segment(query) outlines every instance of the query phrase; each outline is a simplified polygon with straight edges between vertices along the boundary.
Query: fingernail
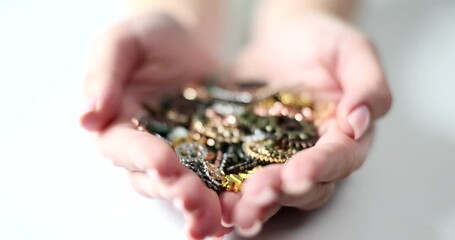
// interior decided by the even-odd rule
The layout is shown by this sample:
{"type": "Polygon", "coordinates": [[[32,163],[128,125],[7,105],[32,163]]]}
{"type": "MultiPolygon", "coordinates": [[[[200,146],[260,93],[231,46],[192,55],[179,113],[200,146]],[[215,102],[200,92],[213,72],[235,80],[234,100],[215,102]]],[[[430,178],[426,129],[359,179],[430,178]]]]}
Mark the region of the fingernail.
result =
{"type": "Polygon", "coordinates": [[[92,98],[87,99],[83,106],[82,107],[82,113],[85,114],[96,111],[97,103],[96,104],[96,99],[92,97],[92,98]]]}
{"type": "Polygon", "coordinates": [[[195,233],[192,231],[191,230],[188,224],[185,225],[185,230],[184,230],[187,236],[187,239],[190,240],[202,240],[205,238],[203,237],[195,236],[195,233]]]}
{"type": "Polygon", "coordinates": [[[302,179],[304,180],[296,181],[292,181],[288,183],[283,183],[283,187],[282,185],[283,190],[286,194],[293,195],[300,195],[305,193],[309,191],[313,185],[313,182],[308,179],[302,179]]]}
{"type": "Polygon", "coordinates": [[[350,113],[347,119],[349,124],[350,124],[354,132],[354,139],[356,140],[360,138],[361,138],[368,128],[368,127],[370,123],[370,113],[368,108],[364,105],[362,105],[350,113]]]}
{"type": "Polygon", "coordinates": [[[272,202],[276,201],[278,197],[278,193],[271,188],[267,187],[262,190],[253,198],[252,198],[255,203],[261,206],[267,205],[272,203],[272,202]]]}
{"type": "Polygon", "coordinates": [[[186,232],[187,238],[188,239],[194,239],[192,236],[189,225],[186,223],[184,229],[185,234],[186,232]]]}
{"type": "Polygon", "coordinates": [[[96,112],[96,100],[93,98],[87,99],[83,106],[81,106],[80,115],[81,113],[81,125],[88,130],[93,131],[98,129],[99,127],[99,117],[96,112]]]}
{"type": "Polygon", "coordinates": [[[210,238],[213,240],[223,240],[224,239],[224,235],[222,236],[214,236],[210,238]]]}
{"type": "Polygon", "coordinates": [[[244,237],[251,237],[255,236],[261,231],[262,227],[262,223],[258,220],[256,220],[252,226],[248,228],[244,229],[240,227],[237,226],[236,229],[239,234],[240,235],[244,237]]]}
{"type": "Polygon", "coordinates": [[[184,207],[183,199],[179,198],[176,198],[172,200],[172,205],[173,203],[174,208],[183,213],[186,211],[184,207]]]}
{"type": "Polygon", "coordinates": [[[230,228],[234,226],[235,225],[231,222],[227,222],[223,219],[221,219],[221,225],[226,228],[230,228]]]}

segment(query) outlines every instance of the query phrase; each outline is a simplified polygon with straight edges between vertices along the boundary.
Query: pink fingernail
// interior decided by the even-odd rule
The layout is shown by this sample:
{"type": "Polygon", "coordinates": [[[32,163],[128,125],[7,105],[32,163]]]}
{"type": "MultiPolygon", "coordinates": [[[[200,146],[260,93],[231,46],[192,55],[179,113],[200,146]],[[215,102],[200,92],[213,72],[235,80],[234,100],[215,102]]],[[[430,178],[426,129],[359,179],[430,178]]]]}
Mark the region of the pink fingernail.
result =
{"type": "Polygon", "coordinates": [[[186,211],[184,207],[184,204],[182,199],[180,198],[175,198],[172,202],[172,203],[174,207],[174,208],[183,213],[184,212],[186,211]]]}
{"type": "Polygon", "coordinates": [[[262,223],[258,220],[256,220],[252,226],[248,228],[244,229],[238,226],[237,225],[236,229],[240,236],[247,237],[247,238],[255,236],[261,231],[262,227],[262,223]]]}
{"type": "Polygon", "coordinates": [[[188,224],[185,225],[185,229],[184,231],[186,232],[187,238],[189,240],[202,240],[205,238],[202,236],[194,236],[198,234],[196,233],[194,233],[188,224]]]}
{"type": "Polygon", "coordinates": [[[80,118],[81,124],[82,126],[88,130],[93,131],[98,129],[99,125],[99,117],[96,112],[96,100],[93,98],[89,98],[80,109],[81,119],[80,118]]]}
{"type": "Polygon", "coordinates": [[[223,240],[224,239],[224,235],[222,236],[214,236],[209,239],[213,240],[223,240]]]}
{"type": "Polygon", "coordinates": [[[227,222],[223,219],[221,219],[221,225],[226,228],[230,228],[234,226],[234,224],[229,222],[227,222]]]}
{"type": "Polygon", "coordinates": [[[284,192],[287,194],[296,196],[301,195],[309,191],[313,185],[313,182],[308,179],[302,179],[304,180],[296,181],[292,181],[287,183],[285,182],[282,187],[284,192]]]}
{"type": "Polygon", "coordinates": [[[99,117],[95,112],[86,112],[88,113],[83,113],[80,120],[81,125],[86,129],[90,131],[96,131],[98,130],[100,126],[100,122],[99,117]]]}
{"type": "Polygon", "coordinates": [[[95,98],[90,98],[86,100],[86,101],[82,107],[82,114],[86,114],[91,112],[95,112],[96,111],[97,103],[95,98]]]}
{"type": "Polygon", "coordinates": [[[356,140],[360,138],[361,138],[368,128],[370,123],[370,112],[368,108],[364,105],[362,105],[350,113],[347,119],[349,124],[350,124],[354,132],[354,139],[356,140]]]}
{"type": "Polygon", "coordinates": [[[184,227],[184,231],[186,234],[188,239],[192,239],[192,237],[189,225],[188,224],[187,222],[184,227]]]}

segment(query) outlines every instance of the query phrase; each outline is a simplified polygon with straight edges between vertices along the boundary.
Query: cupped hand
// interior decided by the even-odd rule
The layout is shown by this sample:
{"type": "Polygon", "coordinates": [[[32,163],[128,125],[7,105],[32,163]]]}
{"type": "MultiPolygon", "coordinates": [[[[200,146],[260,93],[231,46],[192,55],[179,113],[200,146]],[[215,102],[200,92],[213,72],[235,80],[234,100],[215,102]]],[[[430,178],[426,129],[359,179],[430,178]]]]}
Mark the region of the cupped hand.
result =
{"type": "Polygon", "coordinates": [[[145,15],[116,24],[100,36],[95,47],[85,84],[85,93],[88,100],[86,108],[80,120],[83,127],[96,133],[100,150],[106,156],[112,160],[115,165],[125,168],[130,172],[132,183],[136,190],[146,196],[171,201],[175,207],[184,213],[189,238],[202,238],[213,235],[222,230],[220,223],[221,217],[221,209],[218,195],[206,187],[195,174],[180,164],[172,148],[163,141],[148,133],[137,131],[131,122],[131,118],[142,111],[141,104],[174,91],[185,82],[200,80],[215,68],[214,62],[207,52],[193,40],[189,33],[170,17],[163,15],[145,15]]]}
{"type": "Polygon", "coordinates": [[[269,80],[271,85],[280,88],[309,92],[318,101],[334,101],[336,105],[335,109],[319,128],[320,138],[314,147],[299,152],[282,165],[270,165],[257,172],[245,182],[241,195],[226,193],[222,194],[223,215],[224,222],[230,225],[235,225],[239,233],[246,236],[256,235],[260,230],[263,223],[283,206],[288,206],[306,210],[314,209],[324,204],[329,198],[335,187],[337,181],[346,177],[361,166],[365,159],[372,140],[374,122],[389,110],[391,103],[391,96],[380,63],[371,43],[356,29],[339,19],[328,14],[314,12],[290,20],[279,29],[273,30],[254,39],[241,55],[237,67],[237,73],[242,77],[251,77],[269,80]]]}

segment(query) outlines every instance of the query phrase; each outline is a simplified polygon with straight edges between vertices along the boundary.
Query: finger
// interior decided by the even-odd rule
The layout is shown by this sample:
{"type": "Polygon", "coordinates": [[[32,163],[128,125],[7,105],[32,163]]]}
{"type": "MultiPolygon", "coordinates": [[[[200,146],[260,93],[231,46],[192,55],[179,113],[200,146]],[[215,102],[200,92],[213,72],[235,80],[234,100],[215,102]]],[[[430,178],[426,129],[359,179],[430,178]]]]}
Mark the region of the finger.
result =
{"type": "Polygon", "coordinates": [[[226,228],[231,228],[234,226],[233,219],[233,213],[235,206],[239,200],[241,196],[240,193],[236,193],[227,191],[220,193],[220,201],[222,210],[222,214],[221,225],[226,228]]]}
{"type": "Polygon", "coordinates": [[[187,230],[190,237],[199,239],[219,233],[221,228],[220,222],[221,216],[221,209],[217,194],[206,187],[199,177],[191,171],[187,170],[172,181],[168,181],[164,179],[151,176],[143,172],[131,172],[131,178],[135,189],[147,197],[160,198],[172,202],[175,208],[183,214],[187,223],[187,230]]]}
{"type": "Polygon", "coordinates": [[[266,206],[264,206],[259,209],[252,209],[244,210],[255,216],[256,216],[256,218],[253,223],[249,227],[244,229],[244,228],[239,225],[235,228],[237,233],[242,236],[248,238],[253,237],[260,233],[262,229],[262,225],[278,212],[281,208],[281,204],[274,203],[273,204],[266,206]]]}
{"type": "Polygon", "coordinates": [[[343,94],[337,109],[337,116],[340,128],[346,133],[358,140],[366,131],[371,121],[384,115],[390,109],[392,100],[391,94],[385,78],[384,73],[376,53],[370,42],[364,38],[360,38],[349,41],[345,41],[346,43],[340,47],[336,74],[339,79],[343,94]]]}
{"type": "Polygon", "coordinates": [[[252,203],[256,205],[261,206],[267,205],[271,203],[277,199],[280,192],[281,182],[280,176],[283,165],[279,164],[274,164],[265,167],[254,173],[250,178],[246,180],[242,189],[242,196],[237,205],[247,203],[252,203]]]}
{"type": "Polygon", "coordinates": [[[320,183],[315,185],[308,191],[301,195],[289,195],[285,194],[279,198],[281,199],[277,202],[284,206],[294,207],[298,208],[302,210],[310,210],[315,209],[321,206],[326,203],[334,191],[335,185],[334,183],[320,183]]]}
{"type": "Polygon", "coordinates": [[[214,235],[213,236],[211,239],[214,240],[219,239],[223,240],[225,235],[226,235],[233,231],[233,227],[226,227],[222,226],[222,228],[214,235]]]}
{"type": "MultiPolygon", "coordinates": [[[[134,189],[141,194],[146,197],[150,198],[154,198],[168,200],[181,199],[181,197],[177,197],[181,194],[175,192],[180,190],[177,189],[175,191],[175,186],[178,181],[187,173],[182,174],[177,177],[171,178],[161,178],[155,175],[151,175],[144,172],[134,171],[130,171],[130,178],[134,189]]],[[[173,205],[177,206],[181,206],[183,203],[183,201],[174,201],[176,204],[173,205]]],[[[180,207],[179,210],[183,210],[180,207]]],[[[195,209],[195,206],[192,207],[195,209]]]]}
{"type": "Polygon", "coordinates": [[[189,236],[198,239],[214,235],[220,231],[222,227],[221,224],[221,207],[217,193],[207,188],[198,176],[192,172],[189,172],[181,177],[179,179],[172,188],[172,200],[175,206],[185,213],[184,214],[187,224],[187,229],[189,236]]]}
{"type": "Polygon", "coordinates": [[[131,74],[139,59],[139,52],[135,37],[127,23],[123,23],[111,28],[101,36],[95,45],[95,49],[85,82],[84,90],[87,100],[85,108],[81,116],[81,125],[88,130],[96,131],[102,129],[116,114],[120,104],[124,85],[131,74]]]}
{"type": "Polygon", "coordinates": [[[299,195],[303,194],[311,189],[315,183],[334,182],[347,176],[355,170],[359,168],[365,160],[367,151],[371,143],[372,133],[372,129],[359,141],[354,141],[339,130],[333,120],[327,128],[327,130],[314,147],[302,151],[296,154],[283,165],[283,169],[281,173],[281,178],[283,191],[291,195],[299,195]]]}
{"type": "Polygon", "coordinates": [[[101,153],[113,161],[114,165],[126,168],[130,170],[146,172],[152,176],[157,175],[162,178],[170,178],[183,173],[186,169],[179,161],[175,153],[169,145],[164,141],[146,132],[137,131],[128,123],[114,124],[109,128],[102,132],[98,136],[98,145],[101,153]]]}
{"type": "Polygon", "coordinates": [[[139,193],[145,197],[150,198],[162,198],[157,189],[156,184],[155,182],[151,181],[150,177],[145,174],[144,173],[144,172],[131,171],[130,174],[130,181],[134,189],[139,193]]]}
{"type": "Polygon", "coordinates": [[[234,213],[234,222],[237,230],[242,236],[249,237],[256,235],[261,230],[262,224],[266,217],[268,217],[266,213],[272,209],[276,209],[276,201],[280,192],[281,181],[280,177],[281,165],[271,165],[266,167],[265,167],[254,174],[246,181],[242,189],[242,196],[235,206],[234,213]]]}

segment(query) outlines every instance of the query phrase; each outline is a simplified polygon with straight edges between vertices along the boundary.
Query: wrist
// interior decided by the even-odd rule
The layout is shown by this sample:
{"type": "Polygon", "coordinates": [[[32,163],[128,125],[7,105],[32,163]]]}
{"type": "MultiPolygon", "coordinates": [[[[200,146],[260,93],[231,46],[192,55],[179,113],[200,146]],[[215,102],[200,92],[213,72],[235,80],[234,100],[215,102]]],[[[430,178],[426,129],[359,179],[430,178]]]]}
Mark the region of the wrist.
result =
{"type": "Polygon", "coordinates": [[[221,8],[219,1],[207,0],[175,0],[171,1],[159,0],[129,0],[129,15],[135,18],[154,14],[159,15],[163,15],[170,18],[186,31],[192,39],[205,49],[212,53],[218,51],[220,41],[219,40],[221,28],[219,28],[221,20],[220,12],[221,8]]]}
{"type": "Polygon", "coordinates": [[[312,0],[262,0],[255,14],[255,17],[253,21],[251,32],[253,37],[268,35],[271,33],[275,33],[290,22],[292,22],[298,19],[305,18],[305,16],[318,15],[328,15],[337,18],[348,20],[352,17],[357,0],[339,0],[335,1],[331,0],[320,0],[316,1],[312,0]]]}

